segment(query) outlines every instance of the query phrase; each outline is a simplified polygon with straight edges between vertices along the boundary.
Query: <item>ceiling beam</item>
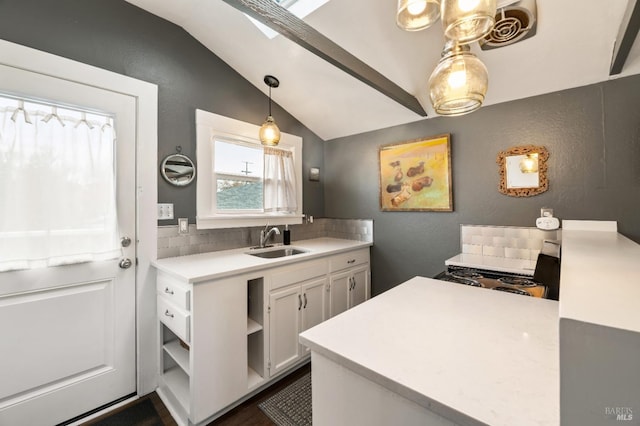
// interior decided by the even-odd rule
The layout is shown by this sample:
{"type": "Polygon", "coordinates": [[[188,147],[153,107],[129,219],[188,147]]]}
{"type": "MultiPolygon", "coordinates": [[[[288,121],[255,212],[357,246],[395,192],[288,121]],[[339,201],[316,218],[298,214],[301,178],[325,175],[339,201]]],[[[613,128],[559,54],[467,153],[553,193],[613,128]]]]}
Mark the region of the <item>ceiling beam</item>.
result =
{"type": "Polygon", "coordinates": [[[422,116],[428,115],[415,97],[326,37],[297,17],[271,0],[222,0],[228,4],[264,24],[307,50],[323,59],[412,111],[422,116]]]}
{"type": "Polygon", "coordinates": [[[616,41],[617,41],[614,51],[610,71],[610,75],[615,75],[621,72],[640,29],[640,1],[636,0],[629,0],[625,14],[622,21],[616,41]]]}

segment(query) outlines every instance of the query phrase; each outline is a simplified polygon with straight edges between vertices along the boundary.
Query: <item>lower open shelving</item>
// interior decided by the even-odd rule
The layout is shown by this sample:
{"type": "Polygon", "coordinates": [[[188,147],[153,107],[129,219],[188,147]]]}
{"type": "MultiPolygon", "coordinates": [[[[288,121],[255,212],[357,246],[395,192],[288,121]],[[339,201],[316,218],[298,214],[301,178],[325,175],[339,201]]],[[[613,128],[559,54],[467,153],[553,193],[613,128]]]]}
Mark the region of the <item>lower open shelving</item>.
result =
{"type": "Polygon", "coordinates": [[[164,344],[163,347],[164,351],[171,357],[184,372],[188,375],[190,374],[190,370],[189,351],[182,346],[178,340],[174,340],[164,344]]]}
{"type": "Polygon", "coordinates": [[[181,368],[177,367],[174,367],[167,370],[163,373],[163,379],[167,387],[173,394],[185,412],[189,412],[190,391],[189,390],[189,378],[181,368]]]}

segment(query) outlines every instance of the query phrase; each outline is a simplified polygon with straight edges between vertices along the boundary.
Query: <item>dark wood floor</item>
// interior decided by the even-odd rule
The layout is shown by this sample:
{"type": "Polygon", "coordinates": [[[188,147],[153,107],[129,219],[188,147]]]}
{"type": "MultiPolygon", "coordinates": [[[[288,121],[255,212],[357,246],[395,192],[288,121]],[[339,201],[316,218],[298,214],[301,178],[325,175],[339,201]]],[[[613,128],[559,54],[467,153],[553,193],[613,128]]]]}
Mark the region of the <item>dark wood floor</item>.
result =
{"type": "MultiPolygon", "coordinates": [[[[234,426],[238,425],[247,426],[272,426],[275,424],[259,409],[258,404],[272,396],[310,371],[310,363],[308,363],[291,373],[274,384],[232,410],[223,416],[212,422],[207,426],[234,426]]],[[[177,426],[167,409],[160,399],[156,392],[154,392],[133,402],[97,418],[83,424],[83,426],[89,426],[105,420],[107,424],[109,419],[124,410],[147,399],[150,399],[164,426],[177,426]]],[[[150,423],[147,421],[140,421],[134,426],[145,426],[150,423]]]]}
{"type": "Polygon", "coordinates": [[[215,421],[211,422],[208,426],[234,426],[238,425],[247,426],[272,426],[275,424],[258,408],[258,404],[280,391],[310,371],[310,363],[308,363],[268,388],[253,397],[215,421]]]}

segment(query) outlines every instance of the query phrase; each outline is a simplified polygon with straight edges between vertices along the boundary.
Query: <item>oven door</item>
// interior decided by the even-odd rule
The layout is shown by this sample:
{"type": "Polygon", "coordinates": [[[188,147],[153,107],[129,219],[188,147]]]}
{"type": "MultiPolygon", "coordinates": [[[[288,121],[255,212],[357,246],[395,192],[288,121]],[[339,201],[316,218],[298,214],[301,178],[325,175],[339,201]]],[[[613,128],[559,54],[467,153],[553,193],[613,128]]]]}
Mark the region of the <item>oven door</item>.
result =
{"type": "Polygon", "coordinates": [[[542,284],[548,288],[547,298],[553,300],[559,300],[560,274],[560,258],[546,254],[540,253],[538,256],[534,273],[533,280],[542,284]]]}

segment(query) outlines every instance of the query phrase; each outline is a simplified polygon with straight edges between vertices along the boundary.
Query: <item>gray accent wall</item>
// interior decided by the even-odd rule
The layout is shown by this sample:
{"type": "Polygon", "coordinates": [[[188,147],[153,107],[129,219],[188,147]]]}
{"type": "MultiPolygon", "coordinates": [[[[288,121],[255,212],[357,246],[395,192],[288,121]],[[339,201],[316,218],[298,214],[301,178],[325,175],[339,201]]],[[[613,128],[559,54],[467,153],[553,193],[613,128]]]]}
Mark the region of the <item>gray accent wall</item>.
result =
{"type": "Polygon", "coordinates": [[[640,75],[603,83],[486,107],[463,117],[440,117],[368,133],[327,141],[325,148],[325,215],[336,218],[369,218],[374,220],[375,241],[372,251],[372,294],[378,294],[416,275],[432,276],[444,269],[444,261],[460,252],[460,224],[519,226],[534,226],[541,207],[551,207],[560,219],[616,220],[621,233],[640,243],[640,75]],[[454,212],[381,212],[379,204],[379,168],[378,149],[382,145],[447,133],[451,134],[451,147],[454,212]],[[498,193],[499,178],[496,157],[500,151],[516,145],[544,145],[549,151],[549,190],[544,194],[527,198],[515,198],[498,193]]]}
{"type": "MultiPolygon", "coordinates": [[[[274,115],[282,130],[303,137],[304,212],[313,216],[346,219],[374,219],[375,242],[372,251],[372,293],[378,294],[416,275],[432,276],[444,269],[444,260],[460,252],[460,224],[520,226],[533,226],[541,207],[551,207],[560,219],[618,220],[620,232],[640,243],[640,76],[636,76],[483,108],[468,116],[449,118],[442,117],[324,142],[277,105],[277,88],[274,92],[274,115]],[[380,212],[378,146],[445,133],[451,133],[454,212],[380,212]],[[549,192],[530,198],[513,198],[499,194],[496,155],[508,147],[527,144],[544,145],[549,151],[549,192]],[[320,167],[321,182],[307,180],[308,167],[320,167]]],[[[157,84],[159,88],[159,156],[156,165],[179,144],[185,154],[195,157],[195,108],[258,124],[264,119],[268,98],[181,28],[121,0],[1,0],[0,5],[0,38],[157,84]]],[[[175,203],[175,217],[195,218],[195,185],[176,189],[158,178],[158,201],[175,203]]],[[[177,221],[161,221],[159,225],[172,225],[177,221]]]]}
{"type": "MultiPolygon", "coordinates": [[[[165,156],[176,152],[176,146],[182,146],[182,153],[196,160],[195,112],[197,108],[259,125],[263,122],[268,110],[268,98],[219,58],[208,50],[180,27],[121,0],[1,0],[0,5],[0,38],[152,83],[158,85],[158,132],[159,138],[158,159],[154,159],[158,167],[165,156]]],[[[309,167],[319,167],[323,173],[323,141],[277,105],[277,89],[272,91],[273,115],[282,131],[303,137],[304,213],[322,217],[324,206],[322,183],[308,181],[309,167]]],[[[181,189],[171,186],[158,176],[158,203],[174,203],[174,221],[158,221],[162,225],[177,223],[177,217],[188,217],[191,223],[195,223],[196,209],[196,184],[181,189]]],[[[268,69],[256,71],[264,75],[269,73],[268,69]]],[[[281,86],[287,85],[287,81],[281,81],[281,86]]]]}

